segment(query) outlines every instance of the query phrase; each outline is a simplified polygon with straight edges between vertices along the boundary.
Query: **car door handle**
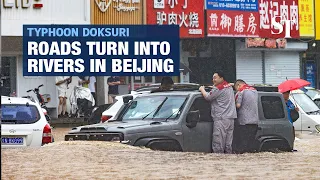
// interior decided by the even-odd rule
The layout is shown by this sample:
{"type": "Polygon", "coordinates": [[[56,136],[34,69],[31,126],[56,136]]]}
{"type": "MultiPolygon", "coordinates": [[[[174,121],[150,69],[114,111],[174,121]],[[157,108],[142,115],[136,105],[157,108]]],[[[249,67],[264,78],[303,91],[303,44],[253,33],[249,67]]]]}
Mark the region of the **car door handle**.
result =
{"type": "Polygon", "coordinates": [[[150,125],[154,125],[161,124],[161,122],[151,122],[150,125]]]}

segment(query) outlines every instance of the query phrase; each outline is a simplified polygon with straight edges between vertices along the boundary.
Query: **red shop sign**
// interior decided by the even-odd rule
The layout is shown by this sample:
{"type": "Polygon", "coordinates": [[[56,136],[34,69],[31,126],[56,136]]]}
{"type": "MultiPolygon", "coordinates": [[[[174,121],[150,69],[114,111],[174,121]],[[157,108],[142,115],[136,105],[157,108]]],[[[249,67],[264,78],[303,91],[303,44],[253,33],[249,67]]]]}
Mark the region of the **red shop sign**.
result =
{"type": "Polygon", "coordinates": [[[298,4],[298,0],[259,0],[259,7],[260,25],[260,29],[259,36],[263,38],[283,38],[289,35],[293,38],[298,38],[300,37],[299,32],[299,25],[298,4]],[[279,33],[279,29],[275,28],[275,27],[272,23],[272,18],[274,17],[278,17],[274,20],[278,23],[280,23],[280,20],[290,20],[291,22],[292,23],[287,22],[283,22],[280,24],[283,28],[283,29],[282,33],[278,34],[276,33],[279,33]],[[289,23],[290,31],[289,33],[286,33],[286,23],[289,23]]]}
{"type": "Polygon", "coordinates": [[[212,36],[235,37],[258,37],[259,29],[259,16],[257,12],[237,11],[210,10],[207,10],[207,26],[208,36],[212,36]]]}
{"type": "Polygon", "coordinates": [[[147,0],[147,24],[160,24],[158,25],[166,24],[173,25],[175,24],[180,26],[180,37],[184,38],[189,37],[196,38],[200,37],[204,37],[204,0],[147,0]]]}

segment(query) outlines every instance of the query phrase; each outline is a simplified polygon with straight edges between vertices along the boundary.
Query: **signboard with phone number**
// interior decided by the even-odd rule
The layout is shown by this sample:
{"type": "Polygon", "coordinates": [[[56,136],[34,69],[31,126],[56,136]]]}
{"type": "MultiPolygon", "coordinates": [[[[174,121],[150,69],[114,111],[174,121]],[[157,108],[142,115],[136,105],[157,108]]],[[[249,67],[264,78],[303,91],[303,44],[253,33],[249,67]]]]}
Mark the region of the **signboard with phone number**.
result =
{"type": "Polygon", "coordinates": [[[245,11],[258,11],[258,0],[206,0],[206,9],[211,10],[228,10],[245,11]]]}

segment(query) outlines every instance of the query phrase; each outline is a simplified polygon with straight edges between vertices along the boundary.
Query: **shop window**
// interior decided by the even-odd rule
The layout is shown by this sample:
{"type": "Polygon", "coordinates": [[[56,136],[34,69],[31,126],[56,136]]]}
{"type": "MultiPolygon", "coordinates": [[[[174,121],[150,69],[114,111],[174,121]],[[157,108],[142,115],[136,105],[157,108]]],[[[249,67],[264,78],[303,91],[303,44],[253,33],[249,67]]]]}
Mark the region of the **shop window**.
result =
{"type": "Polygon", "coordinates": [[[15,92],[16,92],[16,57],[14,56],[10,56],[12,57],[1,57],[0,67],[1,71],[1,95],[8,96],[12,93],[15,92]]]}
{"type": "Polygon", "coordinates": [[[267,119],[281,119],[285,117],[283,105],[282,101],[280,97],[272,96],[262,96],[261,99],[261,101],[263,109],[264,117],[267,119]]]}

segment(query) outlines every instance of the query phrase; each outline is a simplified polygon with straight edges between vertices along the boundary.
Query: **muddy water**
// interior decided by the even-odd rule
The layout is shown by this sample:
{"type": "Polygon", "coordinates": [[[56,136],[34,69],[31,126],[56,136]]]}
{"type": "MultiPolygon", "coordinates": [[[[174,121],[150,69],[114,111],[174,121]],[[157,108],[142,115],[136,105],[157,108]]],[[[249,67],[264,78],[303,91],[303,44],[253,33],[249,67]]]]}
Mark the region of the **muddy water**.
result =
{"type": "Polygon", "coordinates": [[[68,129],[55,129],[55,143],[39,148],[13,149],[2,149],[1,157],[2,159],[2,170],[1,179],[77,179],[167,179],[275,179],[320,179],[320,136],[302,134],[297,136],[300,138],[295,142],[295,148],[299,152],[289,153],[265,153],[234,155],[225,155],[194,153],[184,153],[152,151],[145,148],[139,148],[112,143],[104,142],[64,142],[63,138],[68,129]]]}

